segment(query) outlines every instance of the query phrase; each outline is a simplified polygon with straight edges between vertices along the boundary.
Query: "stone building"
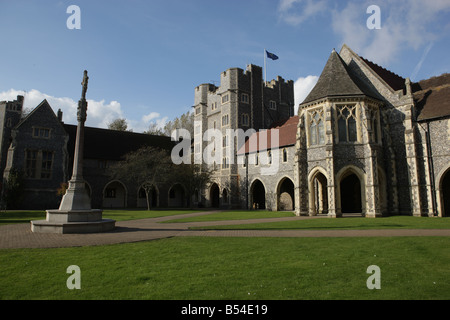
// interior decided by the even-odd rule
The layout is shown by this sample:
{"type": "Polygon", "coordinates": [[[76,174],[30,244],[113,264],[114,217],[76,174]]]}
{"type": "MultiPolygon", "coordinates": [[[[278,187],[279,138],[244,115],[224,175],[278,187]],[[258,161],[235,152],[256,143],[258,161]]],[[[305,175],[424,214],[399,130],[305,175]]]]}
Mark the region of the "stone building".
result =
{"type": "MultiPolygon", "coordinates": [[[[270,130],[254,133],[237,153],[237,188],[241,207],[275,210],[295,210],[296,215],[309,215],[326,214],[331,217],[339,217],[348,213],[356,213],[368,217],[401,214],[419,216],[450,216],[450,91],[450,75],[446,74],[416,83],[395,74],[354,53],[348,46],[344,45],[339,53],[333,50],[316,85],[297,109],[297,115],[265,127],[270,130]],[[278,136],[274,143],[272,136],[278,136]]],[[[206,195],[226,189],[220,182],[205,191],[206,195]]],[[[239,119],[242,115],[238,114],[232,119],[239,119]]],[[[226,199],[229,193],[224,194],[221,199],[226,199]]]]}
{"type": "MultiPolygon", "coordinates": [[[[24,118],[21,117],[23,97],[19,96],[15,102],[0,102],[0,126],[3,124],[1,152],[0,156],[4,181],[8,180],[12,169],[20,170],[24,176],[23,182],[24,186],[20,209],[55,209],[59,207],[61,197],[57,195],[57,190],[70,179],[73,163],[77,126],[63,123],[61,110],[56,115],[46,99],[24,118]]],[[[101,208],[146,207],[145,193],[141,187],[131,182],[114,180],[109,169],[112,164],[121,160],[124,155],[143,146],[152,146],[171,150],[174,145],[170,137],[157,136],[128,132],[86,127],[85,134],[83,172],[87,190],[91,198],[91,203],[93,207],[101,208]]],[[[182,207],[188,204],[184,188],[178,184],[159,183],[155,188],[151,197],[153,207],[182,207]]]]}
{"type": "Polygon", "coordinates": [[[269,82],[264,82],[262,68],[254,65],[248,65],[245,71],[239,68],[232,68],[222,72],[219,87],[212,84],[203,84],[195,88],[195,102],[193,107],[195,115],[194,136],[194,157],[201,162],[205,149],[213,143],[214,139],[205,137],[205,132],[215,130],[215,139],[214,154],[215,160],[208,164],[210,168],[214,170],[213,180],[204,195],[206,206],[229,208],[241,207],[241,200],[242,196],[240,186],[241,180],[239,176],[236,151],[242,146],[243,141],[239,142],[235,133],[240,129],[242,133],[248,133],[249,129],[259,130],[269,128],[274,122],[287,119],[294,116],[294,103],[293,80],[286,81],[280,77],[269,82]]]}
{"type": "MultiPolygon", "coordinates": [[[[190,203],[210,207],[279,210],[292,210],[298,215],[326,214],[331,217],[339,217],[349,213],[373,217],[387,215],[450,216],[450,73],[414,83],[360,56],[344,45],[339,53],[332,51],[315,86],[303,102],[294,109],[294,83],[280,77],[269,82],[264,81],[261,67],[250,65],[244,70],[232,67],[221,74],[220,85],[202,84],[195,88],[193,159],[214,172],[211,182],[192,199],[186,198],[186,189],[181,183],[157,184],[152,195],[152,205],[159,207],[183,207],[190,203]]],[[[55,114],[46,99],[26,117],[22,118],[23,96],[14,101],[0,103],[0,169],[7,180],[14,167],[25,173],[23,209],[57,209],[60,200],[55,192],[69,177],[73,160],[76,126],[63,123],[61,111],[55,114]]],[[[170,138],[94,128],[85,128],[84,175],[93,206],[99,208],[145,207],[145,197],[141,186],[111,178],[109,166],[127,153],[144,145],[158,146],[170,150],[174,145],[170,138]]]]}

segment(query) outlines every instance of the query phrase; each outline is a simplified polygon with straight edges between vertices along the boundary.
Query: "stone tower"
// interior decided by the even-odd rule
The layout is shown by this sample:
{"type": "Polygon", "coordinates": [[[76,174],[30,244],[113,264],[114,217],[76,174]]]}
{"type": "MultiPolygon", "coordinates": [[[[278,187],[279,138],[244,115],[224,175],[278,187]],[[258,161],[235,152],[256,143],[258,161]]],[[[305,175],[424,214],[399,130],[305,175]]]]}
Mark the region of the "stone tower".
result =
{"type": "Polygon", "coordinates": [[[203,84],[195,88],[195,100],[194,157],[205,165],[214,170],[213,181],[211,185],[207,187],[203,195],[206,201],[206,206],[230,208],[239,207],[240,203],[240,198],[244,196],[239,194],[239,178],[236,152],[243,144],[235,136],[236,130],[241,129],[245,133],[252,129],[257,130],[268,129],[274,122],[285,120],[294,115],[294,93],[292,80],[286,81],[280,77],[269,82],[264,83],[262,68],[254,65],[248,65],[245,71],[239,68],[231,68],[221,73],[220,84],[219,88],[213,84],[203,84]],[[206,148],[211,145],[214,138],[205,139],[204,133],[209,129],[215,129],[216,136],[214,153],[215,161],[205,164],[202,157],[206,148]]]}
{"type": "Polygon", "coordinates": [[[8,151],[11,141],[11,129],[19,123],[21,119],[24,100],[24,96],[18,95],[17,100],[11,101],[1,101],[0,104],[0,171],[3,175],[4,170],[6,166],[6,163],[8,151]]]}

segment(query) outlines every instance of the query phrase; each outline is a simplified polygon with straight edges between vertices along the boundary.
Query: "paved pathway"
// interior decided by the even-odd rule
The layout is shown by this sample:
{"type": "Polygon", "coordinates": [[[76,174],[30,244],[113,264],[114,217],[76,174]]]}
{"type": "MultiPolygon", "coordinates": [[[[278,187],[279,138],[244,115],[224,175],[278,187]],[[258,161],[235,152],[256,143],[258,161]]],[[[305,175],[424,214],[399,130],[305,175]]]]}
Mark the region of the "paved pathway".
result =
{"type": "Polygon", "coordinates": [[[217,211],[210,211],[173,216],[116,222],[116,229],[110,232],[93,234],[46,234],[32,233],[29,224],[16,224],[0,226],[0,249],[11,248],[49,248],[115,244],[159,239],[182,236],[229,237],[370,237],[381,236],[385,237],[400,236],[450,236],[450,229],[393,229],[371,230],[189,230],[190,227],[197,226],[228,225],[246,224],[264,222],[289,221],[304,219],[319,219],[324,217],[293,217],[258,219],[183,223],[159,223],[168,220],[210,214],[217,211]]]}

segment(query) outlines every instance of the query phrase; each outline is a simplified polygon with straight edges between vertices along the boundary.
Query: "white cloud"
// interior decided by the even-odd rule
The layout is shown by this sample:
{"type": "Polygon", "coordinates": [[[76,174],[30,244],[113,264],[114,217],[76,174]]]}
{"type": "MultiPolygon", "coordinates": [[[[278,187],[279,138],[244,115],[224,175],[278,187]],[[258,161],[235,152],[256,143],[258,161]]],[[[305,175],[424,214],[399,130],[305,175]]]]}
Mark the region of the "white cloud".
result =
{"type": "Polygon", "coordinates": [[[287,23],[296,26],[301,24],[310,18],[323,11],[327,10],[327,0],[280,0],[278,8],[279,17],[287,23]],[[300,11],[295,9],[301,7],[300,11]]]}
{"type": "Polygon", "coordinates": [[[144,115],[142,118],[143,122],[148,123],[150,123],[151,120],[156,119],[160,117],[160,114],[156,112],[152,112],[147,115],[144,115]]]}
{"type": "Polygon", "coordinates": [[[298,105],[304,101],[304,100],[314,87],[317,82],[319,77],[314,75],[310,75],[306,77],[301,77],[297,79],[294,83],[294,92],[295,108],[299,106],[298,105]]]}
{"type": "MultiPolygon", "coordinates": [[[[77,124],[77,114],[78,102],[68,97],[56,97],[45,94],[35,89],[26,92],[22,90],[11,89],[4,92],[0,92],[0,101],[11,101],[16,99],[18,94],[25,96],[24,103],[24,109],[33,109],[39,105],[45,98],[56,113],[59,108],[63,111],[63,122],[70,124],[77,124]]],[[[86,126],[102,128],[107,128],[108,124],[118,118],[125,118],[121,105],[118,101],[105,102],[105,100],[97,101],[88,99],[88,108],[86,126]]],[[[142,132],[148,129],[150,121],[155,121],[162,128],[167,121],[167,117],[161,118],[159,113],[151,112],[138,120],[126,119],[128,124],[128,128],[136,132],[142,132]]]]}
{"type": "Polygon", "coordinates": [[[334,10],[332,14],[332,27],[334,32],[347,44],[362,56],[379,64],[384,65],[389,63],[398,58],[403,50],[411,49],[416,50],[429,46],[439,35],[443,30],[432,30],[432,25],[440,14],[450,10],[450,0],[427,1],[417,0],[386,0],[380,5],[381,29],[369,30],[366,26],[366,21],[371,15],[366,13],[367,8],[374,2],[370,0],[356,3],[349,2],[343,10],[334,10]]]}
{"type": "Polygon", "coordinates": [[[360,55],[381,65],[386,65],[399,58],[404,50],[424,50],[447,30],[435,21],[445,20],[445,14],[450,12],[450,0],[435,0],[431,1],[415,0],[385,0],[379,3],[381,18],[381,29],[368,30],[366,22],[373,15],[367,12],[367,8],[374,4],[373,0],[338,2],[327,0],[314,1],[310,0],[280,0],[278,6],[278,15],[281,20],[293,26],[297,26],[319,15],[330,15],[322,17],[321,21],[330,23],[331,29],[337,36],[341,44],[345,43],[360,55]]]}

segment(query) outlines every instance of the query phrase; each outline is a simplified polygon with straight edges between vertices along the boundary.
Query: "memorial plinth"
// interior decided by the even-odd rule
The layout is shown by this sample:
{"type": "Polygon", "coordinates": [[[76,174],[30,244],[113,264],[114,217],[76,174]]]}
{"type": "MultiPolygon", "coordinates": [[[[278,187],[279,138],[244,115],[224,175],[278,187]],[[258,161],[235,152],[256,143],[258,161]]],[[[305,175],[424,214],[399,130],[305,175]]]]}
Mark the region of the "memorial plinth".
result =
{"type": "Polygon", "coordinates": [[[60,206],[58,210],[47,210],[46,220],[31,221],[31,228],[32,232],[41,233],[98,233],[113,230],[115,227],[115,220],[107,219],[102,219],[102,209],[91,209],[90,199],[87,193],[82,174],[83,162],[84,134],[84,124],[86,120],[87,110],[87,102],[85,98],[88,81],[87,71],[84,72],[82,96],[78,105],[78,123],[74,157],[73,172],[66,194],[63,197],[60,206]]]}

